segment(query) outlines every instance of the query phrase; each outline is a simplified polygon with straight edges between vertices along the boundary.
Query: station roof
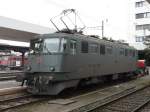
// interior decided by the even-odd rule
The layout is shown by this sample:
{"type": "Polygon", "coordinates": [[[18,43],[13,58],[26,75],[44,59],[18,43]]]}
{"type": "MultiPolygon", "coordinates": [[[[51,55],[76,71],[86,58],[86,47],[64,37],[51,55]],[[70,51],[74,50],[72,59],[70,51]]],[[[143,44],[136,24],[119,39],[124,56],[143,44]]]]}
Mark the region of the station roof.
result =
{"type": "Polygon", "coordinates": [[[36,34],[37,36],[37,33],[33,33],[24,31],[18,30],[13,29],[4,27],[0,27],[0,39],[11,40],[16,41],[29,42],[30,39],[33,38],[36,34]]]}
{"type": "Polygon", "coordinates": [[[9,40],[18,41],[25,42],[29,42],[30,39],[34,38],[35,35],[41,34],[50,33],[54,32],[54,30],[50,28],[37,25],[29,23],[28,23],[21,21],[17,20],[4,17],[0,16],[0,39],[9,40]]]}

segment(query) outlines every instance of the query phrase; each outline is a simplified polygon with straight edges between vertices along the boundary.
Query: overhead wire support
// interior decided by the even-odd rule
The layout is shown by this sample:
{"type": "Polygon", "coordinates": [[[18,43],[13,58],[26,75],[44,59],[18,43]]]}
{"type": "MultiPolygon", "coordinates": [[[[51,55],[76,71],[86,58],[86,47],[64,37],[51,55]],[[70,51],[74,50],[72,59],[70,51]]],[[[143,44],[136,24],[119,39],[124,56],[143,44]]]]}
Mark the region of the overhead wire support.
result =
{"type": "Polygon", "coordinates": [[[77,23],[76,18],[77,14],[75,12],[75,30],[77,30],[77,23]]]}

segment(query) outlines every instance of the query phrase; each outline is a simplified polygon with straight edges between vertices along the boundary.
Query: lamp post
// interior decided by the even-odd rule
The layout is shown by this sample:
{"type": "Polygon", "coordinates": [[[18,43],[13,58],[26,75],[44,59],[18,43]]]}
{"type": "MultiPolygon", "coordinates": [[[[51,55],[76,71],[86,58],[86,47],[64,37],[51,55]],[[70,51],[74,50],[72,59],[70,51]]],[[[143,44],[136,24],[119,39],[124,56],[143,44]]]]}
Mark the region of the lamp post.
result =
{"type": "Polygon", "coordinates": [[[105,22],[103,19],[101,23],[102,24],[101,27],[102,33],[102,37],[104,37],[104,32],[105,28],[104,30],[105,26],[104,28],[105,24],[103,23],[108,22],[108,19],[105,19],[105,22]]]}

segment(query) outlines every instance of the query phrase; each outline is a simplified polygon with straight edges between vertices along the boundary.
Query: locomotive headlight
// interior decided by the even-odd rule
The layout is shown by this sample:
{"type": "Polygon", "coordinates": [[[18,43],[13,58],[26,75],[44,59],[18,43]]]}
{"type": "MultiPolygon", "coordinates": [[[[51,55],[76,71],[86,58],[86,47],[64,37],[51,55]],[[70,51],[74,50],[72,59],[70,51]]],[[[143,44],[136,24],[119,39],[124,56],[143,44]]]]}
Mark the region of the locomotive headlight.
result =
{"type": "Polygon", "coordinates": [[[55,71],[55,67],[50,67],[50,71],[55,71]]]}
{"type": "Polygon", "coordinates": [[[31,66],[27,66],[27,70],[30,71],[31,70],[31,66]]]}

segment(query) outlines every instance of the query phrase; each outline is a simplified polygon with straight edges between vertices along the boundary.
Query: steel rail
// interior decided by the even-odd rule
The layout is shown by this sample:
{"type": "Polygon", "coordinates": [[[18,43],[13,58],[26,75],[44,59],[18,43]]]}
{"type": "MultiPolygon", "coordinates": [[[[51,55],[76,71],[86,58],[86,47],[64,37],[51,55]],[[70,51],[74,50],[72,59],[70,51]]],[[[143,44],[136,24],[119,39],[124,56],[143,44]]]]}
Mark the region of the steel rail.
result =
{"type": "Polygon", "coordinates": [[[19,75],[23,75],[24,72],[18,71],[20,72],[8,72],[4,73],[6,72],[0,73],[0,81],[10,80],[17,79],[15,78],[19,75]]]}
{"type": "MultiPolygon", "coordinates": [[[[128,96],[133,94],[146,88],[150,87],[149,85],[147,86],[146,86],[142,88],[136,90],[132,92],[125,95],[123,95],[119,97],[114,99],[115,100],[111,100],[107,102],[106,102],[103,104],[97,106],[83,112],[91,112],[99,108],[103,108],[104,106],[109,105],[109,104],[117,101],[123,98],[128,97],[128,96]]],[[[132,112],[136,112],[149,102],[150,102],[150,98],[149,100],[145,102],[138,107],[131,111],[132,112]]]]}
{"type": "Polygon", "coordinates": [[[118,100],[126,97],[133,94],[146,88],[150,86],[149,85],[147,86],[136,89],[137,88],[130,88],[129,91],[125,90],[121,92],[114,94],[103,99],[103,101],[99,100],[98,100],[94,102],[92,102],[88,104],[72,110],[63,111],[66,112],[77,112],[79,109],[80,111],[79,112],[83,112],[81,111],[86,112],[91,112],[99,108],[101,108],[107,105],[109,105],[109,104],[114,102],[118,100]],[[97,102],[101,102],[101,103],[95,106],[91,106],[90,108],[90,105],[92,105],[96,103],[99,103],[97,102]],[[126,92],[124,95],[123,92],[126,92]],[[84,108],[89,107],[86,109],[84,108]]]}
{"type": "Polygon", "coordinates": [[[33,97],[30,93],[29,95],[20,96],[15,98],[5,99],[7,100],[1,100],[0,103],[0,112],[1,112],[12,109],[20,107],[26,105],[38,102],[48,100],[48,98],[37,98],[33,97]]]}
{"type": "Polygon", "coordinates": [[[10,76],[6,77],[0,77],[0,81],[12,80],[16,79],[16,76],[10,76]]]}
{"type": "Polygon", "coordinates": [[[149,103],[150,103],[150,98],[144,102],[136,108],[130,112],[137,112],[143,108],[149,103]]]}

